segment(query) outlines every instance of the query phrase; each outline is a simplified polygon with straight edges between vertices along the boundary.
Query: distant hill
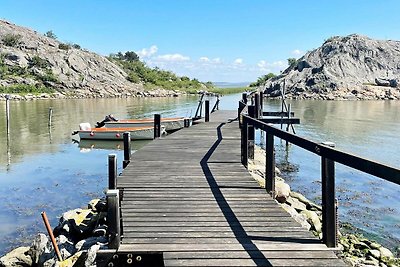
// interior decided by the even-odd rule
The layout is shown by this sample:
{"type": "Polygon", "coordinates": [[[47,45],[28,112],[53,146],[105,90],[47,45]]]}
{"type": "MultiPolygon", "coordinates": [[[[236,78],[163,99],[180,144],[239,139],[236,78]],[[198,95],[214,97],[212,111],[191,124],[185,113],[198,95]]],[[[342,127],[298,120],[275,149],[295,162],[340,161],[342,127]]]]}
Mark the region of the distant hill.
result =
{"type": "Polygon", "coordinates": [[[229,82],[213,82],[213,84],[215,87],[222,88],[234,88],[245,87],[249,86],[250,82],[235,82],[237,83],[229,82]]]}
{"type": "Polygon", "coordinates": [[[363,36],[354,34],[344,37],[333,37],[324,42],[322,46],[312,51],[308,52],[280,75],[267,81],[265,87],[265,92],[271,96],[279,96],[282,88],[284,87],[287,96],[293,98],[305,99],[309,98],[316,99],[326,99],[330,100],[337,99],[400,99],[400,42],[388,40],[376,40],[363,36]]]}

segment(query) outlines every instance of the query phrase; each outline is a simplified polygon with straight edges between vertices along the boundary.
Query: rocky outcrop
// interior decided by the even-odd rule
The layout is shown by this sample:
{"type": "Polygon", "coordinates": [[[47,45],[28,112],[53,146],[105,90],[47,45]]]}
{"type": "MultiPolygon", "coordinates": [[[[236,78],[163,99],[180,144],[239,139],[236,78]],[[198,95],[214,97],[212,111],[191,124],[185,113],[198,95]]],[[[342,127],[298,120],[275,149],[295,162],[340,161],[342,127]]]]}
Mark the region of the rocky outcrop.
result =
{"type": "Polygon", "coordinates": [[[288,68],[280,75],[267,81],[264,91],[272,97],[281,95],[281,90],[284,89],[287,97],[299,99],[324,99],[328,100],[343,99],[349,100],[366,99],[400,99],[400,90],[399,86],[400,76],[400,41],[382,40],[376,40],[363,36],[354,34],[344,37],[333,37],[324,42],[322,46],[312,51],[308,52],[294,64],[288,68]]]}
{"type": "Polygon", "coordinates": [[[27,75],[8,75],[5,77],[0,72],[0,86],[7,86],[18,84],[34,85],[40,83],[56,89],[60,93],[67,96],[73,94],[86,94],[102,96],[116,96],[129,93],[135,95],[143,90],[142,84],[135,84],[130,82],[126,79],[127,75],[122,68],[111,62],[107,58],[81,48],[79,45],[65,44],[29,29],[15,25],[4,20],[0,20],[0,54],[4,65],[11,67],[15,71],[26,71],[27,75]],[[15,38],[14,42],[8,41],[11,37],[15,38]]]}

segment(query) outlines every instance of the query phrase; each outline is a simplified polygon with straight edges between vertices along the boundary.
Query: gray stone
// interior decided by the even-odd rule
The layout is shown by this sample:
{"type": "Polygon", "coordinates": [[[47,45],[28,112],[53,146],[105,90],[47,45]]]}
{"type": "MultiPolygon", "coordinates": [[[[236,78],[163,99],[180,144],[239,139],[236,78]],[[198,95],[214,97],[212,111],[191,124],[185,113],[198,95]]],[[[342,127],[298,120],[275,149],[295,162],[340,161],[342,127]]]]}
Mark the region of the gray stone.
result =
{"type": "Polygon", "coordinates": [[[28,253],[32,259],[32,262],[36,264],[38,263],[40,258],[43,253],[48,252],[51,250],[49,240],[46,235],[45,235],[41,233],[37,235],[32,244],[32,245],[29,250],[28,253]]]}
{"type": "Polygon", "coordinates": [[[32,266],[32,259],[28,253],[30,249],[29,247],[18,247],[0,258],[0,266],[11,267],[17,267],[32,266]]]}
{"type": "Polygon", "coordinates": [[[376,85],[381,86],[385,86],[389,87],[391,83],[390,82],[388,79],[380,78],[375,78],[375,81],[376,85]]]}
{"type": "Polygon", "coordinates": [[[306,205],[298,200],[299,199],[295,198],[289,196],[286,201],[288,203],[295,209],[296,209],[296,211],[300,212],[306,210],[307,210],[306,205]]]}
{"type": "Polygon", "coordinates": [[[380,251],[375,249],[371,249],[369,252],[369,254],[373,257],[377,259],[380,259],[381,254],[380,251]]]}
{"type": "Polygon", "coordinates": [[[90,237],[86,239],[79,241],[75,246],[76,250],[78,251],[87,250],[91,247],[95,245],[105,246],[108,242],[108,240],[106,237],[102,236],[100,237],[90,237]]]}
{"type": "Polygon", "coordinates": [[[280,181],[276,181],[275,184],[275,199],[280,203],[285,203],[290,193],[290,186],[284,182],[280,181]]]}
{"type": "Polygon", "coordinates": [[[95,259],[96,259],[97,252],[100,248],[100,245],[94,245],[88,250],[87,255],[87,257],[85,263],[85,267],[95,267],[96,265],[95,259]]]}
{"type": "Polygon", "coordinates": [[[285,203],[284,203],[280,205],[283,206],[281,207],[290,214],[295,220],[297,222],[304,228],[308,230],[312,229],[311,228],[311,226],[308,222],[307,219],[304,215],[300,214],[291,206],[285,203]]]}
{"type": "Polygon", "coordinates": [[[302,214],[306,216],[307,220],[311,225],[313,229],[318,232],[321,232],[322,229],[322,225],[320,220],[319,219],[318,215],[313,211],[305,210],[306,211],[301,211],[300,214],[302,214]]]}
{"type": "Polygon", "coordinates": [[[383,259],[387,258],[388,259],[393,259],[394,257],[393,253],[388,249],[384,247],[380,247],[379,250],[379,251],[381,255],[381,257],[379,258],[383,259]]]}

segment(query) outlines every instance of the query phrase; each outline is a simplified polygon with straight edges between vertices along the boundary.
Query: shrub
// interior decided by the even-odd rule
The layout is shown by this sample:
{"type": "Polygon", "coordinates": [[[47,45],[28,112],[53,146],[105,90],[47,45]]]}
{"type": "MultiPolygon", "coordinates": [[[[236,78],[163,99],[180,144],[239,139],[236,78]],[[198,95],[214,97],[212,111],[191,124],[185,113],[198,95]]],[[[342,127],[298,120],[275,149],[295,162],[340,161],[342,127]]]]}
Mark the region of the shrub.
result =
{"type": "Polygon", "coordinates": [[[52,88],[47,87],[43,86],[39,86],[22,84],[14,84],[16,85],[6,86],[0,86],[0,93],[7,94],[27,94],[29,93],[34,94],[49,93],[53,93],[56,91],[52,88]]]}
{"type": "Polygon", "coordinates": [[[76,49],[81,49],[81,46],[78,44],[73,44],[72,47],[76,49]]]}
{"type": "Polygon", "coordinates": [[[45,69],[49,67],[50,65],[48,61],[44,59],[40,58],[41,57],[34,55],[29,61],[30,68],[31,67],[36,67],[45,69]]]}
{"type": "Polygon", "coordinates": [[[53,74],[51,70],[47,70],[45,74],[41,75],[36,75],[37,79],[43,82],[53,82],[57,83],[58,82],[58,78],[53,74]]]}
{"type": "Polygon", "coordinates": [[[53,39],[57,39],[57,37],[52,30],[48,31],[43,35],[45,36],[53,39]]]}
{"type": "Polygon", "coordinates": [[[68,50],[72,47],[68,44],[62,43],[60,43],[58,47],[60,49],[64,50],[68,50]]]}
{"type": "Polygon", "coordinates": [[[22,36],[21,35],[11,34],[7,34],[3,36],[2,41],[6,46],[15,47],[19,46],[22,42],[21,40],[22,36]]]}

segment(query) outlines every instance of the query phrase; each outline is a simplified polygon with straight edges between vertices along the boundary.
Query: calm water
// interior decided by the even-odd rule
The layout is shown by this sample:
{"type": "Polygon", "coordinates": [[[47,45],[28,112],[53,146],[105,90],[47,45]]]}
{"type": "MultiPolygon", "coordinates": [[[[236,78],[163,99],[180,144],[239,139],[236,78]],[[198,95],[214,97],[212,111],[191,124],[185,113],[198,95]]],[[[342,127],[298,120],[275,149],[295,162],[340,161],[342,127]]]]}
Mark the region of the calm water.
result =
{"type": "MultiPolygon", "coordinates": [[[[27,102],[11,102],[11,133],[9,143],[5,131],[4,102],[0,102],[0,171],[0,255],[12,246],[29,243],[34,233],[45,232],[40,215],[43,210],[47,212],[53,226],[57,223],[57,217],[66,210],[83,206],[92,198],[102,196],[107,184],[107,154],[117,153],[118,158],[123,159],[122,144],[118,142],[94,142],[74,143],[71,138],[71,132],[77,129],[79,122],[94,123],[110,113],[120,118],[129,118],[150,116],[154,113],[160,113],[164,116],[193,116],[197,105],[197,97],[181,97],[176,98],[126,99],[50,100],[27,102]],[[48,107],[53,107],[53,125],[48,127],[48,107]]],[[[398,133],[400,129],[400,103],[379,101],[359,102],[341,102],[300,101],[292,103],[293,109],[303,123],[295,128],[298,134],[317,141],[334,141],[338,148],[371,158],[399,167],[400,161],[397,144],[400,140],[398,133]]],[[[361,228],[385,237],[395,246],[400,238],[399,186],[338,166],[337,171],[338,196],[340,203],[340,218],[353,223],[361,228]]],[[[319,201],[320,197],[319,168],[319,159],[311,154],[291,146],[286,152],[285,145],[277,141],[277,163],[293,166],[297,171],[285,174],[293,189],[300,191],[310,198],[319,201]]],[[[225,109],[236,109],[240,94],[222,97],[220,108],[225,109]]],[[[280,102],[268,101],[266,110],[279,110],[280,102]]],[[[145,144],[143,142],[133,142],[134,150],[145,144]]]]}

